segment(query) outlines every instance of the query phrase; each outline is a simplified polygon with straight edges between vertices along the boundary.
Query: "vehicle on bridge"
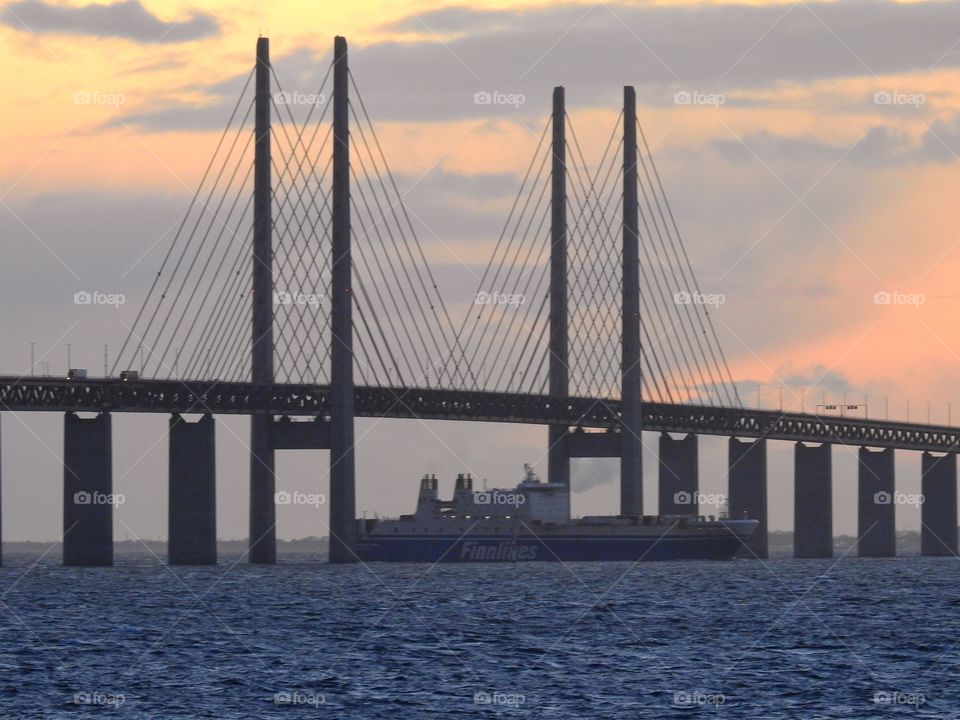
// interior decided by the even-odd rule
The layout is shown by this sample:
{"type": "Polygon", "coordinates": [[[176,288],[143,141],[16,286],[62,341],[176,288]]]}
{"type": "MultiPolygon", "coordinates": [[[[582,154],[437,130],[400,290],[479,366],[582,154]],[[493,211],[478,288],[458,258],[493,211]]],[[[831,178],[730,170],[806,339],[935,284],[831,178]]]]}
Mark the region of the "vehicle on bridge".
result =
{"type": "Polygon", "coordinates": [[[436,476],[422,477],[416,512],[396,519],[358,519],[357,556],[364,562],[616,561],[691,560],[697,559],[730,560],[759,525],[758,520],[718,518],[691,515],[629,516],[589,516],[571,520],[568,489],[562,484],[541,481],[529,466],[525,466],[525,478],[513,489],[474,490],[471,476],[458,475],[452,501],[439,500],[436,476]]]}

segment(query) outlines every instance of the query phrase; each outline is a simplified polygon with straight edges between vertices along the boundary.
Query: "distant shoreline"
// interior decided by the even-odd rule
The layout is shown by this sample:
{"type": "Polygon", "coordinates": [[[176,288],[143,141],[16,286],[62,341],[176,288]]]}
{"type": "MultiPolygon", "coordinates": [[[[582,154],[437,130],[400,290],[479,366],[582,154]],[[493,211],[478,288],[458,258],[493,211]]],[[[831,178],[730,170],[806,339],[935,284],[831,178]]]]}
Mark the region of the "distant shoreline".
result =
{"type": "MultiPolygon", "coordinates": [[[[60,551],[60,541],[4,541],[2,545],[4,555],[38,555],[47,554],[56,557],[60,551]]],[[[118,555],[148,554],[153,553],[162,558],[166,558],[167,542],[160,540],[114,540],[114,552],[118,555]]],[[[328,537],[312,537],[276,541],[278,553],[316,553],[326,555],[328,548],[328,537]]],[[[791,557],[793,548],[793,532],[771,531],[769,535],[769,550],[771,557],[791,557]]],[[[920,533],[915,531],[898,531],[896,541],[897,556],[920,556],[920,533]]],[[[221,540],[217,542],[218,554],[230,556],[241,556],[248,550],[248,541],[244,539],[221,540]]],[[[834,536],[834,557],[848,553],[855,557],[855,537],[847,535],[834,536]]]]}
{"type": "MultiPolygon", "coordinates": [[[[164,558],[167,551],[167,542],[162,540],[115,540],[113,545],[115,554],[150,554],[151,551],[164,558]]],[[[50,555],[57,555],[61,546],[61,541],[6,541],[2,543],[3,554],[41,554],[48,551],[50,555]]],[[[328,538],[309,537],[286,541],[277,539],[276,543],[278,552],[295,552],[302,553],[317,552],[326,553],[328,549],[328,538]]],[[[217,540],[218,554],[241,555],[247,551],[249,542],[245,539],[238,540],[217,540]]]]}

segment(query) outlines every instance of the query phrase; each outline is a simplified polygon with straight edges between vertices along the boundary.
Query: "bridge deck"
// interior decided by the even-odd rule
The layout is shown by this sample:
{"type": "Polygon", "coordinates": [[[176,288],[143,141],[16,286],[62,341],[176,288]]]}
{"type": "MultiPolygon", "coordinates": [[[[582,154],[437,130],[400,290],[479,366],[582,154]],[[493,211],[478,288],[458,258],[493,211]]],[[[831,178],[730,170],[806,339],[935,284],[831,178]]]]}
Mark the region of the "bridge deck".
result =
{"type": "MultiPolygon", "coordinates": [[[[57,411],[252,414],[307,416],[329,416],[329,386],[294,384],[259,385],[251,383],[196,381],[79,379],[0,376],[0,411],[57,411]]],[[[774,411],[660,403],[643,404],[643,428],[647,430],[884,447],[953,453],[960,444],[960,428],[774,411]]],[[[619,425],[620,400],[497,393],[420,388],[360,387],[356,387],[356,416],[569,425],[587,428],[613,428],[619,425]]]]}

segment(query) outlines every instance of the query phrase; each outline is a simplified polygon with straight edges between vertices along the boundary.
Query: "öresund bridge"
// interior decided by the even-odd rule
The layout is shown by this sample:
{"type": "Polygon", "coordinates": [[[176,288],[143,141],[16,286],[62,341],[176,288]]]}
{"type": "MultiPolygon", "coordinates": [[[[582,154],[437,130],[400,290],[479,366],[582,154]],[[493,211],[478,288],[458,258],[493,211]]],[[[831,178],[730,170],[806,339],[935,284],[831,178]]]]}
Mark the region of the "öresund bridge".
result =
{"type": "Polygon", "coordinates": [[[570,485],[570,458],[620,458],[620,512],[642,515],[641,431],[660,431],[659,512],[696,513],[677,498],[696,496],[698,435],[729,437],[729,513],[760,519],[760,530],[743,550],[745,557],[767,557],[767,440],[795,441],[795,555],[826,558],[833,554],[831,448],[838,443],[859,447],[858,553],[863,556],[895,555],[895,504],[875,500],[894,491],[894,450],[922,451],[922,553],[953,556],[957,551],[956,454],[960,431],[951,427],[743,408],[705,306],[689,301],[700,293],[642,129],[637,121],[634,89],[625,87],[622,112],[599,162],[588,165],[565,108],[563,87],[554,89],[552,112],[479,286],[473,311],[461,324],[452,321],[348,65],[346,40],[338,37],[318,98],[306,120],[295,119],[271,64],[267,37],[257,40],[256,60],[213,157],[108,377],[0,377],[0,411],[64,412],[63,563],[100,566],[113,563],[113,506],[79,499],[112,494],[112,417],[117,413],[169,413],[169,563],[216,563],[214,413],[251,416],[249,561],[275,563],[275,453],[286,448],[330,450],[329,534],[331,562],[355,561],[355,417],[382,417],[538,424],[549,426],[548,478],[570,485]]]}

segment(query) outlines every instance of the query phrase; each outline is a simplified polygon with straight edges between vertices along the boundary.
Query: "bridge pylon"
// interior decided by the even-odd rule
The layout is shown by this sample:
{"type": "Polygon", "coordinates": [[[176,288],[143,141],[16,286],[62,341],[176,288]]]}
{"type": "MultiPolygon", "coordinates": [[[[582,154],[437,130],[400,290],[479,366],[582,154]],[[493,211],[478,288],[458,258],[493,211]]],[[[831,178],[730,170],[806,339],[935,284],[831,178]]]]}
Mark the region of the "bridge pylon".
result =
{"type": "MultiPolygon", "coordinates": [[[[257,40],[255,82],[253,262],[251,377],[254,384],[274,384],[273,297],[273,239],[271,157],[271,74],[268,38],[261,37],[257,40]]],[[[251,415],[250,475],[249,562],[271,564],[276,562],[275,455],[270,436],[271,415],[263,413],[251,415]]]]}
{"type": "MultiPolygon", "coordinates": [[[[567,199],[565,117],[565,95],[563,87],[555,87],[553,93],[552,126],[551,209],[549,350],[549,392],[552,397],[566,397],[569,393],[569,384],[567,258],[567,199]]],[[[548,481],[565,484],[569,495],[570,483],[569,451],[566,439],[568,428],[567,424],[553,424],[548,427],[548,481]]]]}
{"type": "Polygon", "coordinates": [[[636,95],[633,86],[624,86],[623,135],[622,269],[621,348],[621,499],[620,506],[622,515],[643,515],[642,473],[642,441],[640,315],[639,256],[639,206],[638,199],[636,95]]]}
{"type": "Polygon", "coordinates": [[[333,563],[355,562],[356,524],[355,496],[353,338],[352,301],[349,123],[348,86],[349,82],[347,46],[345,37],[337,36],[334,43],[333,95],[332,226],[331,335],[331,374],[330,397],[331,410],[329,560],[333,563]]]}

